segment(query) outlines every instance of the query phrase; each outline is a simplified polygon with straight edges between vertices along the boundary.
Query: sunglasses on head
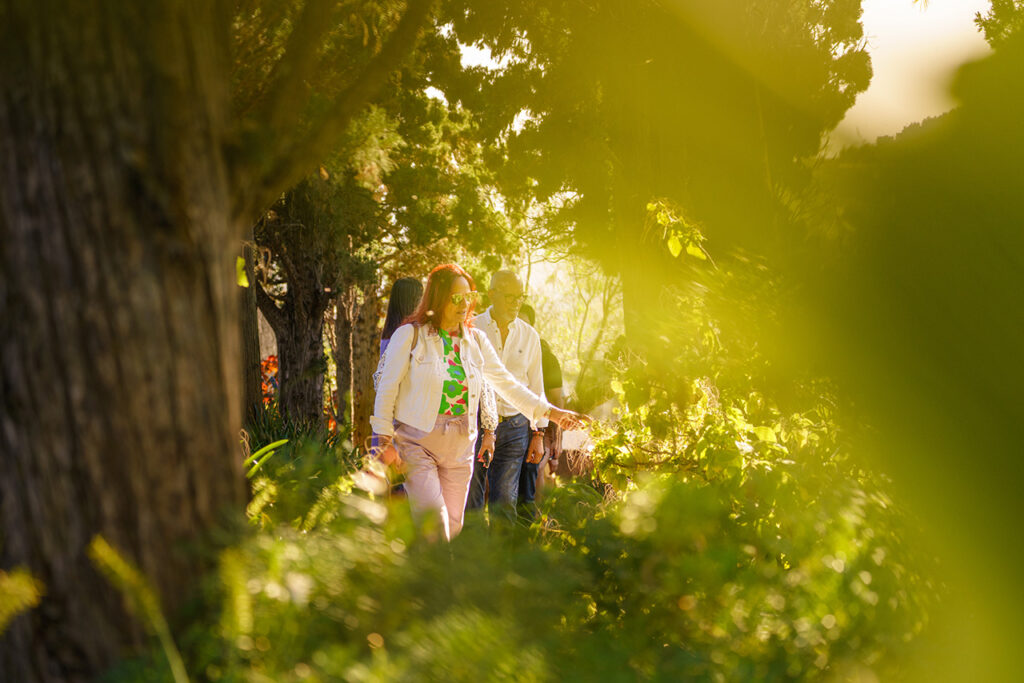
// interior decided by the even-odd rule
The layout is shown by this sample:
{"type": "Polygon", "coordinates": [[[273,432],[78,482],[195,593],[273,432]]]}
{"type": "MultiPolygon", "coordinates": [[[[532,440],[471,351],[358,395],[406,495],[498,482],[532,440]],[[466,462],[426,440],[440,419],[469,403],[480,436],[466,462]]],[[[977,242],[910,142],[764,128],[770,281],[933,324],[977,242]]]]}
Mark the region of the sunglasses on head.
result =
{"type": "Polygon", "coordinates": [[[471,292],[451,294],[450,299],[451,303],[457,306],[462,304],[464,301],[470,305],[478,303],[481,297],[480,293],[475,291],[469,291],[471,292]]]}

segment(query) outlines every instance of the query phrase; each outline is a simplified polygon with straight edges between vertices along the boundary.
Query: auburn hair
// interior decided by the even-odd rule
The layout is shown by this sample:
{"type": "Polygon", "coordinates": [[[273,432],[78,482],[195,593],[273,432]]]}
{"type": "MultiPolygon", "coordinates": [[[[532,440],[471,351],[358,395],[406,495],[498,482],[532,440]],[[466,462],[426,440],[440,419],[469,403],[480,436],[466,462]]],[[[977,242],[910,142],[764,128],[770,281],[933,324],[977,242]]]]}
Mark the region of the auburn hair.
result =
{"type": "MultiPolygon", "coordinates": [[[[421,325],[430,324],[435,330],[440,327],[442,312],[449,299],[454,282],[459,277],[465,278],[469,285],[471,291],[476,291],[476,286],[474,280],[466,271],[456,264],[444,264],[434,268],[428,275],[427,282],[422,298],[413,313],[404,319],[403,323],[412,323],[421,325]]],[[[463,325],[469,327],[475,304],[471,303],[468,307],[463,325]]]]}

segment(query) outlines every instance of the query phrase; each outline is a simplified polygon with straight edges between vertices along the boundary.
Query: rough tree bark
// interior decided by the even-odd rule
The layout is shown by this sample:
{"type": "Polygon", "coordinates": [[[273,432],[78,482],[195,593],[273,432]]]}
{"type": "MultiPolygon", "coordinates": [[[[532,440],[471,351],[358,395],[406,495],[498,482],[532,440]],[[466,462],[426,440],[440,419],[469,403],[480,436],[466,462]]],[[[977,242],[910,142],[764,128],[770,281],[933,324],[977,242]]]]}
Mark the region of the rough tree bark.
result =
{"type": "Polygon", "coordinates": [[[379,362],[379,339],[380,301],[376,287],[372,284],[365,284],[360,289],[360,296],[355,307],[352,337],[352,383],[353,389],[352,432],[354,445],[368,447],[371,431],[369,419],[372,413],[375,396],[372,377],[379,362]]]}
{"type": "Polygon", "coordinates": [[[346,285],[336,299],[335,338],[334,350],[336,365],[336,380],[338,391],[338,407],[339,413],[347,413],[350,420],[352,415],[352,344],[353,322],[353,286],[346,285]]]}
{"type": "Polygon", "coordinates": [[[255,278],[254,263],[254,250],[251,245],[251,233],[242,250],[245,261],[245,268],[249,286],[245,288],[240,288],[239,298],[240,306],[242,370],[243,384],[243,401],[244,419],[249,419],[262,403],[262,379],[258,324],[258,311],[256,299],[256,288],[261,287],[255,278]]]}
{"type": "Polygon", "coordinates": [[[138,629],[124,616],[121,596],[91,567],[85,549],[98,533],[139,565],[165,599],[186,597],[203,568],[185,548],[218,523],[225,508],[239,510],[244,500],[244,483],[233,432],[239,413],[237,293],[232,271],[239,233],[232,218],[227,168],[217,144],[227,124],[223,75],[225,39],[212,3],[143,3],[117,8],[105,3],[23,3],[10,7],[2,15],[0,69],[4,86],[0,106],[0,194],[2,394],[0,412],[0,485],[3,567],[27,566],[47,587],[41,607],[17,619],[0,641],[0,670],[7,681],[87,681],[140,639],[138,629]]]}
{"type": "Polygon", "coordinates": [[[324,316],[331,297],[317,281],[309,281],[302,278],[300,273],[293,272],[282,308],[258,285],[256,291],[259,308],[274,330],[278,345],[279,400],[282,413],[295,420],[306,422],[323,421],[322,407],[324,377],[326,366],[323,350],[323,332],[324,316]]]}
{"type": "MultiPolygon", "coordinates": [[[[238,149],[240,137],[228,118],[231,4],[214,0],[150,0],[138,3],[7,0],[0,11],[0,330],[0,567],[24,566],[46,584],[42,605],[14,620],[0,639],[0,678],[6,681],[90,681],[142,639],[138,627],[124,615],[121,598],[92,567],[84,552],[91,538],[99,533],[143,569],[168,607],[182,603],[205,568],[188,549],[221,520],[222,509],[240,510],[246,494],[234,436],[241,418],[240,356],[234,260],[242,230],[275,196],[301,178],[415,44],[416,34],[429,15],[430,0],[413,0],[387,43],[337,99],[329,125],[306,124],[307,138],[286,149],[238,149]]],[[[277,116],[256,111],[254,146],[287,126],[297,129],[302,100],[294,113],[269,101],[277,116]]],[[[300,82],[307,72],[289,67],[281,72],[300,82]]],[[[314,26],[314,41],[330,27],[314,26]]]]}

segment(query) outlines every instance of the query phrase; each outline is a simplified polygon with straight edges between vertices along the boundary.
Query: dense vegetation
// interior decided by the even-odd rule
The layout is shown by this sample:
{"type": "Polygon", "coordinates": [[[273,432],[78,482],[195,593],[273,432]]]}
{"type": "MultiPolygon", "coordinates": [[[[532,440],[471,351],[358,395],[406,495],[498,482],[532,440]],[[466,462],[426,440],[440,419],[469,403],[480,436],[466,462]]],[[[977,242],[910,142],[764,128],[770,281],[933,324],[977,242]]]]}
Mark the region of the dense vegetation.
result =
{"type": "Polygon", "coordinates": [[[996,2],[978,21],[995,53],[961,71],[953,88],[961,106],[939,120],[828,160],[821,141],[871,79],[857,2],[657,2],[264,0],[200,3],[155,0],[137,9],[52,15],[28,2],[0,12],[1,73],[12,94],[0,102],[5,170],[0,189],[3,403],[0,472],[0,671],[14,680],[783,680],[997,679],[1010,673],[1022,626],[1015,565],[1024,558],[1009,529],[1020,516],[1021,261],[1024,43],[1020,2],[996,2]],[[574,474],[545,492],[536,521],[506,526],[477,516],[449,546],[415,524],[365,447],[381,300],[392,280],[455,259],[480,280],[502,264],[529,270],[541,256],[555,262],[551,291],[537,292],[538,328],[563,358],[578,409],[613,404],[614,418],[596,423],[574,474]],[[257,305],[274,328],[280,361],[276,390],[261,401],[256,361],[238,358],[253,347],[257,305]],[[464,45],[487,51],[501,67],[464,65],[464,45]]]}

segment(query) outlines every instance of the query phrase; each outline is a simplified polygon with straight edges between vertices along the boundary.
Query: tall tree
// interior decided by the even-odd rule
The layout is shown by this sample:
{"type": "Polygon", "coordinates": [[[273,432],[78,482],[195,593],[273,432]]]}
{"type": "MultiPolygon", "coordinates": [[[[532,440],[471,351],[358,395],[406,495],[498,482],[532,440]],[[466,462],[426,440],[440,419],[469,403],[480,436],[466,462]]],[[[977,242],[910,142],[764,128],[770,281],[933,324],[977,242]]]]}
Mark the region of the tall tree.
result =
{"type": "Polygon", "coordinates": [[[365,279],[373,270],[373,265],[352,252],[352,243],[361,233],[370,232],[379,221],[377,205],[370,193],[354,184],[350,178],[333,179],[325,169],[322,175],[310,176],[284,195],[256,226],[256,241],[271,252],[273,266],[264,286],[262,277],[255,287],[260,309],[273,329],[278,343],[279,371],[279,403],[282,413],[293,419],[309,423],[321,420],[323,411],[323,387],[326,368],[323,333],[325,313],[346,281],[355,277],[365,279]]]}
{"type": "MultiPolygon", "coordinates": [[[[407,263],[434,251],[435,244],[446,239],[478,253],[505,253],[512,249],[505,222],[490,195],[495,181],[488,170],[474,114],[426,94],[428,85],[456,77],[460,69],[458,46],[438,24],[401,74],[401,82],[387,87],[376,100],[376,105],[355,121],[319,172],[288,192],[257,228],[257,241],[273,255],[272,288],[260,293],[261,308],[276,330],[281,361],[281,406],[289,414],[307,419],[316,418],[322,404],[323,364],[319,316],[335,294],[343,298],[342,328],[335,328],[335,345],[348,352],[350,383],[339,384],[339,394],[350,393],[355,442],[365,442],[373,399],[371,376],[377,365],[379,306],[383,276],[395,260],[407,263]]],[[[414,275],[423,276],[430,268],[424,263],[414,275]]]]}
{"type": "Polygon", "coordinates": [[[511,210],[522,210],[536,199],[557,199],[562,221],[591,254],[622,275],[628,331],[638,343],[650,292],[674,272],[666,249],[648,246],[666,237],[645,208],[654,200],[668,198],[682,208],[689,221],[704,224],[711,249],[721,255],[739,246],[762,248],[771,244],[786,221],[785,201],[806,179],[805,159],[818,153],[823,133],[835,125],[870,79],[870,66],[863,45],[859,3],[841,0],[809,4],[792,0],[701,2],[573,2],[534,0],[514,3],[450,3],[454,32],[464,42],[482,44],[508,63],[502,71],[477,70],[446,92],[448,97],[485,112],[482,125],[493,135],[507,140],[508,160],[501,175],[511,210]]]}
{"type": "Polygon", "coordinates": [[[8,680],[91,680],[141,634],[122,614],[121,599],[90,566],[85,550],[93,534],[102,534],[147,573],[168,605],[181,603],[203,568],[185,549],[216,523],[222,509],[238,510],[246,495],[233,437],[241,418],[235,256],[245,227],[281,192],[306,174],[321,146],[332,144],[411,48],[429,13],[430,2],[412,0],[378,46],[338,73],[340,83],[327,102],[304,86],[324,56],[309,48],[336,24],[323,20],[328,1],[308,0],[272,70],[248,110],[233,113],[228,101],[232,15],[226,1],[160,0],[138,4],[10,1],[0,9],[0,141],[0,318],[3,322],[0,409],[0,515],[3,567],[24,565],[46,585],[43,605],[14,621],[0,643],[0,668],[8,680]]]}

